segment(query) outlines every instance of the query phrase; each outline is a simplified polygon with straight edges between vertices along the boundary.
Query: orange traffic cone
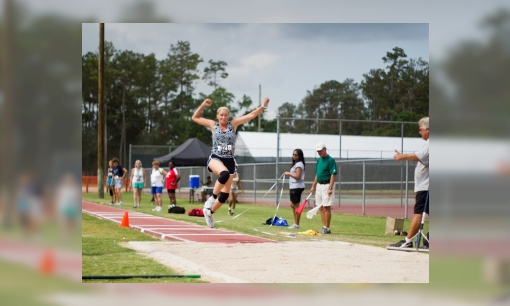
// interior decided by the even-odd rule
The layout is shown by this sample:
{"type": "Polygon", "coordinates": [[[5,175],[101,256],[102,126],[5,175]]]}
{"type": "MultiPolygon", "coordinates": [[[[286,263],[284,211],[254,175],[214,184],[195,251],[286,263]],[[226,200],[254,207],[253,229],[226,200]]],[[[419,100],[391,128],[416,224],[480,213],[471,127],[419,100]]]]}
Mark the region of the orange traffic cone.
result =
{"type": "Polygon", "coordinates": [[[40,272],[44,274],[51,274],[54,272],[55,268],[55,260],[53,252],[50,250],[46,250],[48,251],[45,251],[42,257],[40,264],[40,272]]]}
{"type": "Polygon", "coordinates": [[[120,227],[129,227],[127,228],[131,227],[129,225],[129,221],[128,212],[126,211],[123,216],[122,223],[121,221],[120,227]]]}

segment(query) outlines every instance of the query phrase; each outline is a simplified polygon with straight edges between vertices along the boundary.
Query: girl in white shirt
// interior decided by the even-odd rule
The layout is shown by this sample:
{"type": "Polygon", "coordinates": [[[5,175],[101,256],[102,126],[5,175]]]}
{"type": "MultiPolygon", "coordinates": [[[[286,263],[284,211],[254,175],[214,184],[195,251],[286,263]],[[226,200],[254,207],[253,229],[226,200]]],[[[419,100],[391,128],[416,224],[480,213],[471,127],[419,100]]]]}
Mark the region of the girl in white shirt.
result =
{"type": "Polygon", "coordinates": [[[151,190],[153,195],[154,195],[156,207],[152,210],[158,212],[162,211],[162,193],[164,185],[165,178],[167,174],[167,172],[161,168],[159,168],[159,161],[152,161],[153,168],[151,174],[151,190]]]}
{"type": "Polygon", "coordinates": [[[284,172],[284,176],[289,176],[289,185],[291,206],[294,216],[295,221],[293,225],[288,228],[300,228],[299,223],[300,219],[300,215],[296,213],[296,209],[299,207],[301,200],[301,195],[304,190],[305,186],[304,182],[305,172],[305,162],[302,149],[294,149],[292,157],[292,167],[289,172],[284,172]]]}
{"type": "Polygon", "coordinates": [[[130,182],[130,186],[128,186],[133,188],[134,205],[133,208],[139,208],[140,206],[142,191],[144,187],[145,183],[145,172],[142,167],[142,164],[140,160],[136,160],[138,161],[135,161],[134,167],[131,171],[130,182]]]}

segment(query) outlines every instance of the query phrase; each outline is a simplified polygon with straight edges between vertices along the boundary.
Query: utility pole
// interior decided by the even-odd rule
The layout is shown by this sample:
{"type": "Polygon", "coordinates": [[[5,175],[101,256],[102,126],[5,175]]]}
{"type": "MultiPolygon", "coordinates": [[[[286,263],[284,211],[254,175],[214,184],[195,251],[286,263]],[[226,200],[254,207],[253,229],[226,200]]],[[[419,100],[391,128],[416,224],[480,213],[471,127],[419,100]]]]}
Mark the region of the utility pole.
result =
{"type": "Polygon", "coordinates": [[[15,209],[14,192],[15,188],[14,181],[20,170],[15,168],[19,166],[19,149],[16,149],[16,141],[20,135],[17,127],[19,124],[15,121],[16,115],[16,108],[19,102],[18,98],[17,81],[18,70],[16,66],[17,60],[17,48],[15,38],[14,6],[12,0],[6,0],[3,4],[3,16],[1,26],[0,44],[3,52],[0,53],[0,78],[3,80],[0,83],[0,91],[3,93],[0,96],[0,167],[3,171],[0,171],[0,208],[3,227],[8,228],[11,226],[15,209]]]}
{"type": "Polygon", "coordinates": [[[97,164],[98,194],[99,198],[104,198],[104,149],[105,139],[104,135],[105,129],[104,104],[104,23],[100,23],[99,28],[99,50],[98,73],[98,148],[97,157],[98,161],[97,164]]]}
{"type": "Polygon", "coordinates": [[[121,108],[122,116],[122,125],[121,140],[119,153],[119,157],[123,161],[121,161],[125,166],[126,156],[126,148],[125,143],[126,145],[125,132],[125,109],[126,111],[125,102],[125,85],[123,85],[123,89],[122,104],[121,108]]]}
{"type": "MultiPolygon", "coordinates": [[[[262,131],[261,130],[261,115],[259,115],[258,118],[258,132],[262,131]]],[[[261,86],[259,83],[259,108],[262,104],[261,103],[261,86]]]]}

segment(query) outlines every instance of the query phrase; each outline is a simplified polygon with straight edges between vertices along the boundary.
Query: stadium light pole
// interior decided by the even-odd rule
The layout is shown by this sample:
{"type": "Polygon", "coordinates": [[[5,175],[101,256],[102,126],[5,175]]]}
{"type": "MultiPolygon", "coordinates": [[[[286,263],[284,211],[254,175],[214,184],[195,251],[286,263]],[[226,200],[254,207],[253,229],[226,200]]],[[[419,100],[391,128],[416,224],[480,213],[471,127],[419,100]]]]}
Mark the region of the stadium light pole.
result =
{"type": "MultiPolygon", "coordinates": [[[[261,117],[259,114],[258,119],[258,132],[261,132],[261,117]]],[[[261,103],[261,86],[259,83],[259,108],[262,104],[261,103]]]]}
{"type": "Polygon", "coordinates": [[[277,118],[277,146],[276,159],[275,168],[276,174],[275,172],[276,184],[275,188],[276,196],[276,204],[277,206],[279,201],[278,192],[278,186],[279,172],[279,168],[280,148],[280,116],[278,113],[277,118]]]}

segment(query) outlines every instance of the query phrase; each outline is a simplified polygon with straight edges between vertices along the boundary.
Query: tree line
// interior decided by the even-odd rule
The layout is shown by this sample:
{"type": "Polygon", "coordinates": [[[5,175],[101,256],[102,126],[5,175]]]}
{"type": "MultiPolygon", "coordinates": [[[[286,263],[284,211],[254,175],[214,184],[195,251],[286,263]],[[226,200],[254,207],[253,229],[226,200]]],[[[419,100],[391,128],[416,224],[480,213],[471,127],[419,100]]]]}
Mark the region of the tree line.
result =
{"type": "MultiPolygon", "coordinates": [[[[224,106],[229,108],[233,117],[251,112],[256,106],[248,95],[237,98],[221,85],[221,80],[228,77],[227,62],[210,59],[202,72],[197,67],[205,60],[198,54],[193,52],[188,41],[179,41],[175,44],[171,44],[166,58],[158,60],[153,53],[147,55],[126,50],[117,50],[110,41],[105,43],[105,89],[108,159],[116,155],[126,164],[128,144],[178,146],[191,137],[197,137],[206,144],[211,145],[210,132],[191,121],[191,116],[200,103],[208,96],[215,102],[215,108],[205,108],[203,117],[214,118],[217,107],[224,106]],[[211,87],[209,93],[196,93],[196,82],[204,82],[211,87]]],[[[277,109],[281,117],[301,119],[343,119],[401,121],[415,121],[428,114],[429,93],[429,72],[428,63],[421,59],[408,59],[403,49],[396,47],[381,59],[388,65],[383,69],[373,69],[363,75],[363,79],[359,85],[352,78],[341,81],[329,80],[309,91],[298,105],[287,102],[277,109]]],[[[84,173],[95,174],[97,165],[98,52],[90,52],[82,56],[82,168],[84,173]]],[[[281,132],[335,134],[339,132],[340,127],[337,121],[305,120],[281,120],[281,132]]],[[[400,136],[400,124],[363,123],[345,122],[342,126],[342,134],[400,136]]],[[[268,120],[263,113],[261,119],[261,132],[276,132],[276,119],[268,120]]],[[[238,128],[238,131],[256,131],[259,123],[254,120],[238,128]]],[[[416,129],[406,129],[405,136],[417,136],[416,129]]]]}

